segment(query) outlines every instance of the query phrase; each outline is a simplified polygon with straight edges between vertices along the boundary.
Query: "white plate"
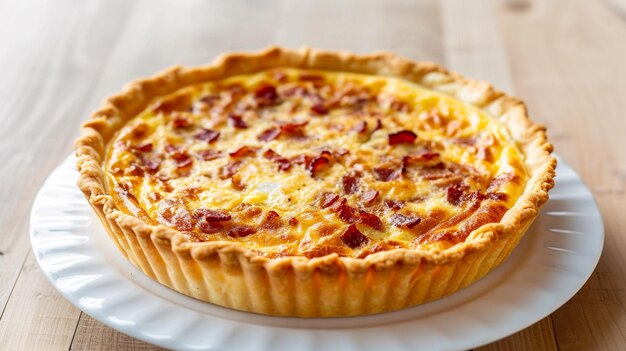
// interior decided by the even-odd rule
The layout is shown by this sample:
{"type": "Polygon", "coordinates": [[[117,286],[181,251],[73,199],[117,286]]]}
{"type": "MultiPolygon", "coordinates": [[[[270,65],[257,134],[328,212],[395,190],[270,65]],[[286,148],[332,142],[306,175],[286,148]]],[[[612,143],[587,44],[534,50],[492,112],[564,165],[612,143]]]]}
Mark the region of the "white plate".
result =
{"type": "Polygon", "coordinates": [[[510,258],[480,281],[465,289],[440,300],[400,311],[361,317],[314,319],[275,317],[236,311],[209,304],[180,294],[151,280],[127,261],[110,240],[76,185],[77,174],[74,157],[70,157],[50,175],[36,197],[31,214],[31,240],[34,254],[44,274],[66,299],[97,320],[124,333],[153,344],[174,349],[291,350],[339,349],[344,350],[452,350],[473,348],[507,336],[528,326],[547,316],[572,297],[582,286],[594,270],[602,250],[604,234],[600,213],[591,194],[574,171],[560,160],[556,186],[551,193],[551,199],[510,258]]]}

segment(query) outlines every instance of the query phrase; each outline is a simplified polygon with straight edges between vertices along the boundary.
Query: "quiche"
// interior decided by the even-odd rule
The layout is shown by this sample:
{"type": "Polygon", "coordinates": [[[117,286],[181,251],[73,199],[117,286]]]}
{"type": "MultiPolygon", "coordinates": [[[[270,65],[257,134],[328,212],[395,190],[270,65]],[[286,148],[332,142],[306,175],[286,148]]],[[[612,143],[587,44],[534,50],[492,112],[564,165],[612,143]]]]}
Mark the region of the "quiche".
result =
{"type": "Polygon", "coordinates": [[[555,162],[543,127],[530,122],[524,102],[493,89],[489,84],[466,79],[433,63],[418,63],[387,53],[365,55],[309,49],[291,50],[274,47],[261,52],[225,54],[207,66],[192,68],[176,67],[153,77],[134,81],[121,94],[111,97],[83,126],[75,147],[80,175],[78,184],[119,250],[149,277],[181,293],[221,306],[264,314],[312,317],[361,315],[394,310],[438,299],[473,283],[505,260],[533,221],[553,185],[555,162]]]}

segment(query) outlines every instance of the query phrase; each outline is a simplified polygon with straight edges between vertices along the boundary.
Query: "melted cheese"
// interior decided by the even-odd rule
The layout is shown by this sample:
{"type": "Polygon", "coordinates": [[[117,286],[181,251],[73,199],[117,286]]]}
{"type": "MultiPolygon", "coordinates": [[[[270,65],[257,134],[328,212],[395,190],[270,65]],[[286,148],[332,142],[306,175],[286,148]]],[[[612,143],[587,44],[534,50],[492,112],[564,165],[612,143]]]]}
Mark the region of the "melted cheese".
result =
{"type": "Polygon", "coordinates": [[[464,240],[472,230],[486,223],[498,221],[522,192],[526,179],[521,153],[502,124],[475,107],[400,79],[347,73],[277,69],[181,89],[157,101],[122,128],[109,147],[105,167],[109,175],[109,187],[120,207],[151,222],[164,224],[178,229],[195,241],[236,240],[266,256],[295,255],[319,256],[333,252],[347,256],[362,257],[377,251],[403,247],[418,249],[446,248],[464,240]],[[304,156],[327,159],[329,166],[316,169],[296,161],[304,156]],[[392,135],[399,132],[411,132],[418,137],[414,140],[392,145],[392,135]],[[288,170],[280,170],[278,162],[263,155],[270,149],[290,165],[288,170]],[[269,130],[280,130],[287,123],[287,128],[271,141],[260,137],[269,130]],[[218,221],[201,210],[219,211],[231,219],[218,221]],[[254,149],[247,156],[237,157],[229,155],[244,146],[254,149]],[[365,221],[359,210],[378,217],[382,225],[365,221]],[[338,196],[331,206],[322,206],[324,193],[338,196]],[[367,192],[378,192],[375,200],[368,202],[363,199],[367,192]],[[219,131],[219,137],[209,142],[207,135],[219,131]],[[346,177],[356,179],[353,193],[346,177]],[[402,162],[407,155],[414,155],[414,162],[402,162]],[[419,219],[407,225],[401,218],[419,219]],[[289,123],[296,132],[288,133],[289,123]],[[384,172],[396,174],[386,178],[384,172]],[[343,198],[346,205],[338,207],[343,198]]]}

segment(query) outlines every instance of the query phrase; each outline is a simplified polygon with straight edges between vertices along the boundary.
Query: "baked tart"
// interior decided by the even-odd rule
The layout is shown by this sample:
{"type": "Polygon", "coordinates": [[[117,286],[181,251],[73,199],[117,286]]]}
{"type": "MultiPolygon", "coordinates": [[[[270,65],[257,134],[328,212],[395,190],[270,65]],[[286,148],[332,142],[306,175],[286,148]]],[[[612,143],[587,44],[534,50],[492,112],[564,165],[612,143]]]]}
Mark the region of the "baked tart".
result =
{"type": "Polygon", "coordinates": [[[265,314],[310,317],[362,315],[399,309],[443,297],[475,282],[507,258],[534,219],[553,186],[555,163],[544,127],[530,122],[524,102],[493,89],[489,84],[466,79],[432,63],[418,63],[387,53],[364,55],[308,49],[293,50],[271,48],[261,52],[225,54],[207,66],[192,68],[176,67],[155,76],[133,82],[121,94],[111,97],[83,126],[75,147],[80,175],[78,184],[120,251],[149,277],[183,294],[226,307],[265,314]]]}

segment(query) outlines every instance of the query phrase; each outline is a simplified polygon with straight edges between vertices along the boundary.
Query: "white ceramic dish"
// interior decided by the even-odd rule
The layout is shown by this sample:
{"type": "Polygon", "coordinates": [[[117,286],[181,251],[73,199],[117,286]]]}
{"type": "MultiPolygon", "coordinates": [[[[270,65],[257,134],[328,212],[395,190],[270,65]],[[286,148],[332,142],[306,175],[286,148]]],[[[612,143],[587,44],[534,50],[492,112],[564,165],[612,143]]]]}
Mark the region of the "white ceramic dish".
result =
{"type": "Polygon", "coordinates": [[[500,339],[524,328],[547,316],[572,297],[582,286],[594,270],[602,250],[604,234],[600,213],[590,192],[572,169],[560,161],[557,171],[556,185],[540,215],[508,260],[481,280],[467,288],[440,300],[404,310],[362,317],[306,319],[267,316],[236,311],[209,304],[180,294],[151,280],[127,261],[110,240],[76,185],[75,158],[70,157],[50,175],[37,195],[31,213],[31,240],[34,254],[43,272],[54,286],[74,305],[101,322],[124,333],[153,344],[173,349],[268,350],[417,350],[458,350],[471,348],[500,339]]]}

